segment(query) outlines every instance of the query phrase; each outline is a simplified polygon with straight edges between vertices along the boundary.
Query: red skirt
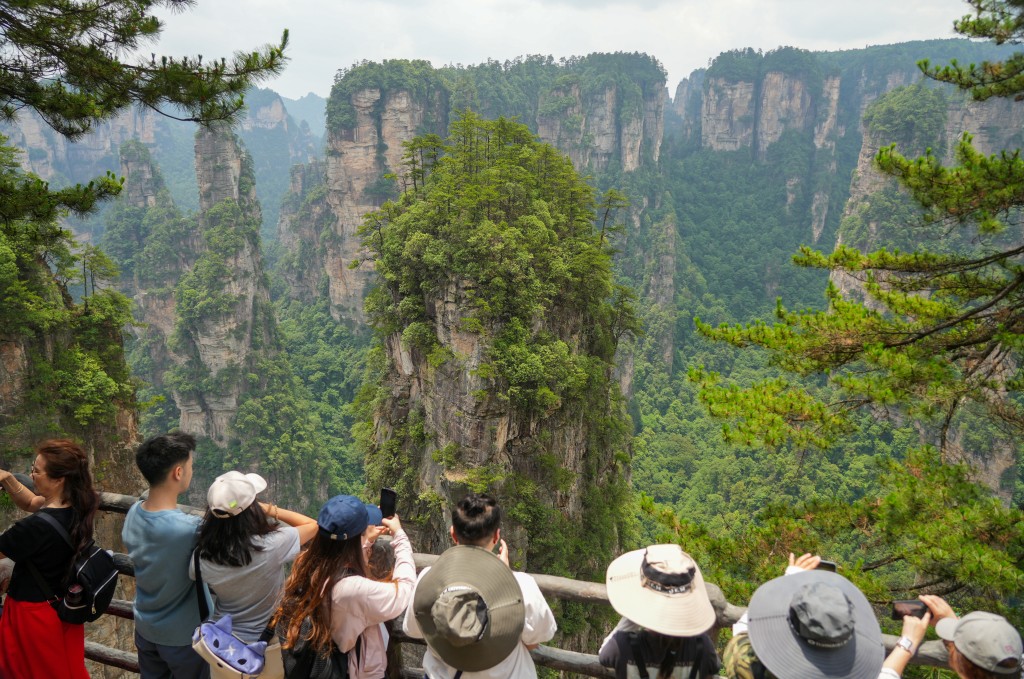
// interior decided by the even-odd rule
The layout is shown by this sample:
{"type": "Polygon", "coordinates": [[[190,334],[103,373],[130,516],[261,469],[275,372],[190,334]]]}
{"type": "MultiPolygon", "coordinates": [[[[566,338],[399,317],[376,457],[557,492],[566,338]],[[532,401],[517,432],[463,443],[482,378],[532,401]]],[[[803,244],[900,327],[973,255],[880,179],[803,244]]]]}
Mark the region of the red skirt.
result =
{"type": "Polygon", "coordinates": [[[22,602],[7,596],[0,619],[0,678],[9,679],[90,679],[85,667],[84,650],[84,625],[65,623],[59,619],[54,609],[46,602],[22,602]]]}

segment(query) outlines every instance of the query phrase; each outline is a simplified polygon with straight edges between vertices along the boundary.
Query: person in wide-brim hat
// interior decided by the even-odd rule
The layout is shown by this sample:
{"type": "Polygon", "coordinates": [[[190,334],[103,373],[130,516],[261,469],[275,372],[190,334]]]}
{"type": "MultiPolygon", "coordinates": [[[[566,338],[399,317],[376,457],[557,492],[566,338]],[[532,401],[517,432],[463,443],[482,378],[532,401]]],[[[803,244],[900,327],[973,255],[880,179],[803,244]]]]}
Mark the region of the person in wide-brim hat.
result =
{"type": "Polygon", "coordinates": [[[709,630],[715,623],[716,615],[707,593],[701,572],[695,561],[676,545],[654,545],[623,554],[610,564],[606,573],[607,592],[611,605],[618,613],[644,628],[670,636],[683,637],[699,635],[709,630]]]}
{"type": "Polygon", "coordinates": [[[764,584],[754,593],[748,608],[750,641],[758,659],[775,676],[796,679],[877,679],[884,660],[884,649],[880,628],[869,601],[852,582],[837,574],[816,569],[778,578],[764,584]]]}
{"type": "Polygon", "coordinates": [[[716,614],[710,601],[700,569],[692,557],[675,544],[651,546],[624,554],[610,564],[606,573],[607,594],[613,607],[623,617],[601,645],[598,656],[600,664],[615,669],[617,679],[633,676],[643,668],[652,676],[686,676],[703,678],[714,676],[720,667],[714,643],[708,633],[716,621],[716,614]]]}
{"type": "Polygon", "coordinates": [[[413,603],[413,612],[429,647],[448,665],[467,672],[483,671],[493,667],[509,656],[520,642],[525,622],[525,607],[522,591],[513,573],[504,562],[486,549],[469,545],[457,545],[444,552],[416,586],[413,603]]]}

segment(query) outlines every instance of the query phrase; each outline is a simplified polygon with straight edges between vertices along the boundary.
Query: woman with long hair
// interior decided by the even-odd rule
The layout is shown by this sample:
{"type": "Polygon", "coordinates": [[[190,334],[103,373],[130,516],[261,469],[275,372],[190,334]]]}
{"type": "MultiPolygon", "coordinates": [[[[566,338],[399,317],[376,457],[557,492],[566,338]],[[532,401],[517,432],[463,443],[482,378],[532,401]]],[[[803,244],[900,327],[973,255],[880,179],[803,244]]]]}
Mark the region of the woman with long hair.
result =
{"type": "Polygon", "coordinates": [[[330,499],[318,515],[318,531],[305,552],[297,559],[287,580],[281,606],[282,618],[278,628],[283,634],[282,647],[292,649],[303,639],[323,658],[332,655],[332,645],[347,655],[350,679],[384,679],[387,669],[386,650],[379,624],[398,616],[409,604],[416,576],[411,546],[398,517],[380,518],[379,510],[365,505],[355,497],[342,495],[330,499]],[[367,550],[370,542],[385,531],[393,536],[392,545],[395,552],[395,566],[390,582],[381,582],[368,577],[367,550]],[[370,523],[370,512],[376,510],[374,518],[382,523],[383,529],[375,530],[370,523]],[[312,623],[307,637],[302,634],[302,623],[307,617],[312,623]],[[352,652],[358,644],[359,652],[352,652]]]}
{"type": "Polygon", "coordinates": [[[36,490],[32,492],[7,471],[0,470],[0,484],[18,507],[32,514],[18,521],[0,536],[0,557],[9,556],[15,563],[0,623],[0,677],[7,679],[88,679],[84,661],[84,625],[67,623],[59,619],[44,590],[29,568],[32,564],[50,591],[59,595],[63,592],[75,555],[92,540],[94,519],[99,499],[94,489],[87,454],[71,440],[55,439],[39,443],[30,474],[36,490]],[[65,528],[75,546],[74,551],[56,530],[39,513],[49,514],[65,528]]]}
{"type": "MultiPolygon", "coordinates": [[[[208,508],[199,530],[196,549],[199,558],[201,575],[214,597],[213,619],[218,620],[225,615],[232,615],[233,634],[247,643],[257,641],[278,607],[284,580],[284,566],[298,555],[301,546],[309,541],[317,531],[316,520],[295,512],[257,502],[255,497],[268,486],[259,474],[230,471],[216,478],[208,490],[208,508]]],[[[283,677],[279,645],[273,642],[267,649],[264,678],[283,677]]],[[[211,664],[211,676],[215,679],[227,671],[211,664]]],[[[190,578],[196,579],[195,562],[192,558],[189,567],[190,578]]]]}

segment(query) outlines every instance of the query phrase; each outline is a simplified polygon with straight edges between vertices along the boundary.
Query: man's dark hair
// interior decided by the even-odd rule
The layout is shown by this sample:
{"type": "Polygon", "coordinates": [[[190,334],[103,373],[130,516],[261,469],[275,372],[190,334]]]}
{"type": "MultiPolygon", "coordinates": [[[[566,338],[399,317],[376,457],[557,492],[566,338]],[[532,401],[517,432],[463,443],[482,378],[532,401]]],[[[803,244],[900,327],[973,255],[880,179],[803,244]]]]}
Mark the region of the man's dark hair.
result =
{"type": "Polygon", "coordinates": [[[458,543],[475,543],[492,536],[500,526],[501,518],[501,511],[495,499],[486,494],[471,493],[460,500],[452,511],[452,525],[458,543]]]}
{"type": "Polygon", "coordinates": [[[155,436],[144,441],[137,450],[135,456],[137,465],[144,477],[150,485],[158,485],[166,479],[168,474],[174,467],[187,461],[190,454],[195,448],[196,442],[194,437],[189,434],[177,432],[155,436]]]}

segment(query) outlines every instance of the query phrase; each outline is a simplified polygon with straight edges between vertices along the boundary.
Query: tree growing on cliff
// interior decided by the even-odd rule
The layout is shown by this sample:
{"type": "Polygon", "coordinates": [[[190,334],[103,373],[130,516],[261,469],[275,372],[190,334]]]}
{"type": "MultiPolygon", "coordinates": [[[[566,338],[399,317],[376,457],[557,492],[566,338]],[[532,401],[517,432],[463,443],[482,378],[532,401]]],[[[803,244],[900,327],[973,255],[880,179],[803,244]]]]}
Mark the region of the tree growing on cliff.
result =
{"type": "MultiPolygon", "coordinates": [[[[839,271],[861,280],[866,301],[849,298],[831,284],[827,290],[828,310],[819,312],[792,311],[778,304],[776,325],[712,326],[696,321],[703,335],[742,347],[755,346],[767,349],[775,365],[803,376],[827,375],[840,390],[836,399],[826,402],[811,395],[799,384],[779,378],[744,389],[720,384],[716,375],[697,370],[692,377],[706,386],[702,396],[714,414],[733,420],[727,431],[734,439],[776,444],[788,439],[799,445],[826,445],[849,426],[848,413],[862,406],[905,406],[916,414],[939,418],[941,448],[945,448],[953,419],[965,405],[976,406],[1017,431],[1024,431],[1024,408],[1019,398],[1024,379],[1024,249],[1018,237],[1024,200],[1024,163],[1019,150],[985,156],[974,149],[966,133],[955,150],[957,165],[945,168],[931,150],[917,158],[904,157],[893,145],[880,149],[875,166],[898,182],[923,209],[922,226],[937,225],[969,246],[951,251],[941,243],[920,241],[910,252],[884,248],[869,252],[842,245],[829,255],[804,247],[793,259],[798,265],[839,271]]],[[[970,91],[978,99],[1024,93],[1024,53],[1002,62],[934,67],[924,61],[919,64],[926,75],[970,91]]],[[[999,43],[1024,38],[1024,3],[973,0],[974,13],[955,23],[957,30],[970,37],[988,37],[999,43]]]]}
{"type": "MultiPolygon", "coordinates": [[[[379,285],[367,296],[366,309],[372,323],[389,348],[401,344],[422,371],[429,374],[472,375],[467,418],[481,418],[488,424],[472,457],[461,454],[458,444],[434,445],[438,434],[410,396],[386,381],[399,379],[379,347],[368,360],[380,389],[359,430],[367,448],[367,476],[371,488],[385,481],[421,503],[409,518],[436,526],[441,517],[420,484],[419,461],[428,454],[454,483],[499,494],[509,509],[512,525],[528,528],[530,567],[563,573],[600,573],[621,538],[629,487],[618,468],[629,456],[629,424],[611,372],[619,338],[638,330],[628,291],[615,284],[611,273],[610,217],[603,235],[595,226],[595,194],[564,155],[537,140],[524,124],[500,118],[491,122],[466,111],[453,122],[448,140],[427,136],[406,144],[405,192],[367,216],[360,235],[379,276],[379,285]],[[572,520],[554,501],[557,496],[572,496],[584,506],[572,520]],[[456,343],[440,339],[456,332],[480,348],[458,356],[456,343]],[[495,430],[502,419],[520,432],[506,443],[495,430]],[[373,427],[398,411],[406,412],[401,425],[373,427]],[[580,459],[567,461],[570,447],[580,459]]],[[[610,215],[621,201],[614,194],[604,202],[610,215]]]]}
{"type": "MultiPolygon", "coordinates": [[[[955,148],[956,166],[945,168],[931,149],[915,159],[903,156],[893,144],[878,151],[875,166],[896,181],[922,210],[898,235],[909,249],[881,248],[868,252],[843,244],[827,255],[805,247],[793,258],[797,264],[841,273],[861,282],[853,295],[830,283],[825,311],[794,311],[777,304],[778,323],[712,327],[696,321],[703,335],[739,346],[764,348],[774,365],[801,378],[774,377],[743,388],[698,368],[690,376],[703,387],[701,397],[712,414],[728,421],[724,429],[731,440],[752,444],[828,447],[852,428],[857,410],[894,407],[936,427],[938,447],[896,451],[880,475],[881,492],[850,503],[816,502],[769,508],[742,544],[718,547],[737,555],[737,562],[756,562],[758,549],[774,549],[780,539],[811,549],[826,543],[850,552],[851,576],[879,599],[939,591],[965,606],[1003,610],[1019,620],[1019,609],[1011,603],[1024,590],[1022,508],[1008,507],[977,481],[973,469],[953,454],[952,433],[972,417],[974,426],[1024,432],[1024,360],[1024,251],[1019,238],[1024,197],[1024,161],[1017,150],[986,156],[975,150],[966,134],[955,148]]],[[[918,64],[927,76],[967,89],[978,99],[1024,93],[1024,54],[1001,63],[935,68],[925,62],[918,64]]],[[[962,34],[1005,42],[1024,38],[1024,2],[972,1],[975,12],[955,24],[962,34]]],[[[936,119],[920,106],[924,92],[902,91],[919,123],[935,128],[936,119]]],[[[682,539],[695,538],[692,525],[676,524],[682,539]]],[[[892,193],[881,196],[891,206],[899,205],[892,193]]],[[[910,118],[897,110],[900,124],[910,118]]]]}
{"type": "MultiPolygon", "coordinates": [[[[153,11],[188,9],[193,0],[27,0],[19,2],[0,0],[0,118],[9,123],[25,113],[36,113],[53,129],[72,141],[131,106],[147,107],[170,117],[204,123],[235,118],[243,103],[242,94],[254,84],[283,68],[287,31],[280,43],[226,59],[203,60],[202,56],[178,58],[139,54],[140,48],[160,34],[162,24],[153,11]]],[[[25,399],[28,412],[43,413],[41,429],[67,431],[113,421],[117,403],[133,407],[133,394],[120,343],[121,330],[130,319],[128,300],[112,290],[96,289],[95,279],[112,275],[99,251],[87,249],[80,260],[72,234],[59,223],[69,213],[84,214],[121,191],[121,181],[110,173],[86,184],[56,189],[43,180],[18,169],[15,150],[0,138],[0,335],[29,349],[25,399]],[[76,304],[69,292],[70,284],[91,282],[85,304],[76,304]],[[77,279],[82,263],[85,280],[77,279]]],[[[22,414],[0,422],[6,441],[24,441],[39,434],[22,414]]]]}

